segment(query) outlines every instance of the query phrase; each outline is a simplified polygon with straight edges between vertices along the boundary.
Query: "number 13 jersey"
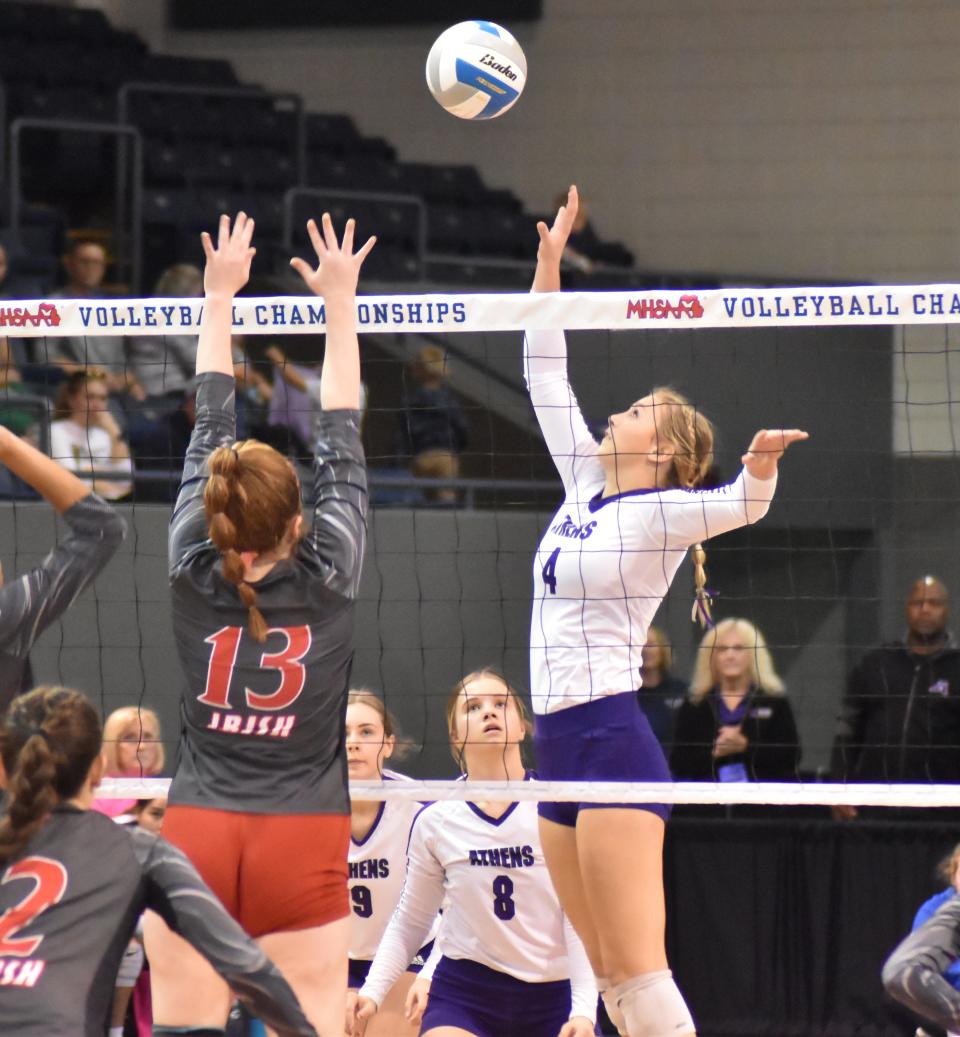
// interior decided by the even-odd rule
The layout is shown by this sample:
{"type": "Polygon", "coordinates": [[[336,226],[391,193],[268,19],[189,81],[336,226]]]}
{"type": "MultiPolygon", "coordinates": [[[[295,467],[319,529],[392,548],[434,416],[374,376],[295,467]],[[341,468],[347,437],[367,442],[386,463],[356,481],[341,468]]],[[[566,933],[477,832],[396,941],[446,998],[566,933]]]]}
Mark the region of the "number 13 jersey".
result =
{"type": "Polygon", "coordinates": [[[183,477],[169,532],[169,561],[175,638],[186,682],[181,701],[180,759],[170,790],[169,802],[240,812],[286,814],[349,813],[344,733],[347,688],[353,653],[353,616],[364,546],[367,503],[366,475],[357,410],[335,410],[318,414],[312,489],[308,487],[309,529],[288,559],[281,560],[255,585],[257,604],[270,628],[265,643],[257,643],[248,631],[248,614],[235,587],[222,577],[220,553],[209,539],[203,501],[208,455],[217,447],[234,443],[234,378],[209,372],[200,378],[197,399],[197,421],[186,456],[183,477]]]}

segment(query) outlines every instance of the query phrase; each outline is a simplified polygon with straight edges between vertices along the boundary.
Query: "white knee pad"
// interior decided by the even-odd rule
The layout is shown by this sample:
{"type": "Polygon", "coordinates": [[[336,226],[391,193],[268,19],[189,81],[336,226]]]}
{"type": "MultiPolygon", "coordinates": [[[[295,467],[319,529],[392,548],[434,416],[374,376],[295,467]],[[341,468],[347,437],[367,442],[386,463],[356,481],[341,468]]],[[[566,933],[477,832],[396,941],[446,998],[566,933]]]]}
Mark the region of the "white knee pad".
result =
{"type": "Polygon", "coordinates": [[[610,992],[610,981],[603,977],[596,977],[598,991],[602,997],[607,1016],[616,1028],[620,1037],[628,1037],[625,1020],[622,1013],[616,1003],[615,999],[610,992]]]}
{"type": "Polygon", "coordinates": [[[694,1032],[695,1028],[690,1012],[672,977],[670,969],[636,976],[613,988],[609,991],[623,1015],[629,1037],[683,1037],[694,1032]]]}
{"type": "Polygon", "coordinates": [[[128,988],[134,986],[141,972],[144,961],[144,952],[140,943],[135,940],[131,940],[123,954],[117,975],[116,986],[128,988]]]}

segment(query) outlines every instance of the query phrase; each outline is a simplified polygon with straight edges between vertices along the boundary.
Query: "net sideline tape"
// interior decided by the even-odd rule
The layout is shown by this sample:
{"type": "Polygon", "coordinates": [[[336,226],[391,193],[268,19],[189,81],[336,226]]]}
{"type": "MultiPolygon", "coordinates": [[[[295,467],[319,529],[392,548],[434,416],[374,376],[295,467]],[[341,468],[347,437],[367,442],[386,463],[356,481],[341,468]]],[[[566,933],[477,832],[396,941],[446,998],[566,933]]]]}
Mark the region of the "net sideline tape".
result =
{"type": "MultiPolygon", "coordinates": [[[[350,782],[351,797],[360,800],[442,801],[449,800],[490,801],[536,801],[618,803],[655,803],[717,805],[739,804],[801,806],[960,807],[960,785],[803,783],[734,783],[688,782],[663,783],[530,781],[516,782],[494,782],[438,780],[415,780],[399,782],[350,782]]],[[[98,798],[145,799],[166,795],[169,779],[107,779],[97,789],[98,798]]]]}
{"type": "MultiPolygon", "coordinates": [[[[361,332],[477,332],[575,329],[804,327],[814,326],[960,323],[960,284],[933,285],[641,291],[361,296],[356,300],[358,327],[361,332]]],[[[195,334],[199,329],[203,299],[60,300],[0,301],[0,335],[19,337],[101,336],[195,334]]],[[[310,296],[235,299],[232,328],[242,334],[288,334],[321,333],[326,325],[323,299],[310,296]]]]}

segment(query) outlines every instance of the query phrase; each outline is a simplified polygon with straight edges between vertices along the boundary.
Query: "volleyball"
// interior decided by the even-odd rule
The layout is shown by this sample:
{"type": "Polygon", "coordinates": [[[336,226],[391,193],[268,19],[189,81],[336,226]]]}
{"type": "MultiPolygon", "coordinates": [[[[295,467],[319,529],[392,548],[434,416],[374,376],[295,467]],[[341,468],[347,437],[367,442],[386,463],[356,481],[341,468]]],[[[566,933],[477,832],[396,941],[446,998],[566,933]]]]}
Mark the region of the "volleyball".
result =
{"type": "Polygon", "coordinates": [[[469,120],[485,120],[499,117],[515,104],[523,89],[526,78],[526,58],[516,39],[502,27],[491,22],[478,20],[461,22],[447,29],[436,39],[428,55],[426,66],[426,79],[429,90],[443,108],[456,117],[469,120]]]}

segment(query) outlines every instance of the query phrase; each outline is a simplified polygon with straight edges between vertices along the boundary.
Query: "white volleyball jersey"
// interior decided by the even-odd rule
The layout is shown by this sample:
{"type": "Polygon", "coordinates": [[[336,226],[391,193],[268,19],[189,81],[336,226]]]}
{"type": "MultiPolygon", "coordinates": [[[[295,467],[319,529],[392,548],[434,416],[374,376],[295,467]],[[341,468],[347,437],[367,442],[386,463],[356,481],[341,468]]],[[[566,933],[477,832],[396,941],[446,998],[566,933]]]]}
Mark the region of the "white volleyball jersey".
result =
{"type": "Polygon", "coordinates": [[[633,691],[640,687],[641,652],[649,627],[690,545],[761,519],[768,510],[777,479],[757,480],[744,469],[732,484],[713,490],[640,490],[603,498],[604,472],[597,457],[598,445],[587,427],[566,377],[566,341],[562,332],[528,332],[525,341],[525,376],[539,424],[564,485],[565,498],[541,539],[534,559],[531,634],[531,693],[534,712],[542,714],[585,703],[600,696],[633,691]]]}
{"type": "MultiPolygon", "coordinates": [[[[424,804],[414,801],[384,801],[370,830],[363,840],[357,841],[351,838],[348,855],[349,885],[352,911],[351,936],[349,955],[351,959],[372,960],[399,899],[406,874],[408,841],[412,822],[424,804]]],[[[436,923],[424,943],[435,936],[436,923]]]]}
{"type": "Polygon", "coordinates": [[[421,944],[442,902],[444,907],[438,940],[444,957],[471,960],[529,983],[571,979],[574,1015],[595,1016],[597,991],[585,950],[561,910],[548,873],[540,844],[535,802],[513,803],[499,819],[488,815],[473,803],[449,801],[431,804],[420,811],[411,830],[406,881],[397,909],[386,930],[361,993],[380,1003],[421,944]]]}

